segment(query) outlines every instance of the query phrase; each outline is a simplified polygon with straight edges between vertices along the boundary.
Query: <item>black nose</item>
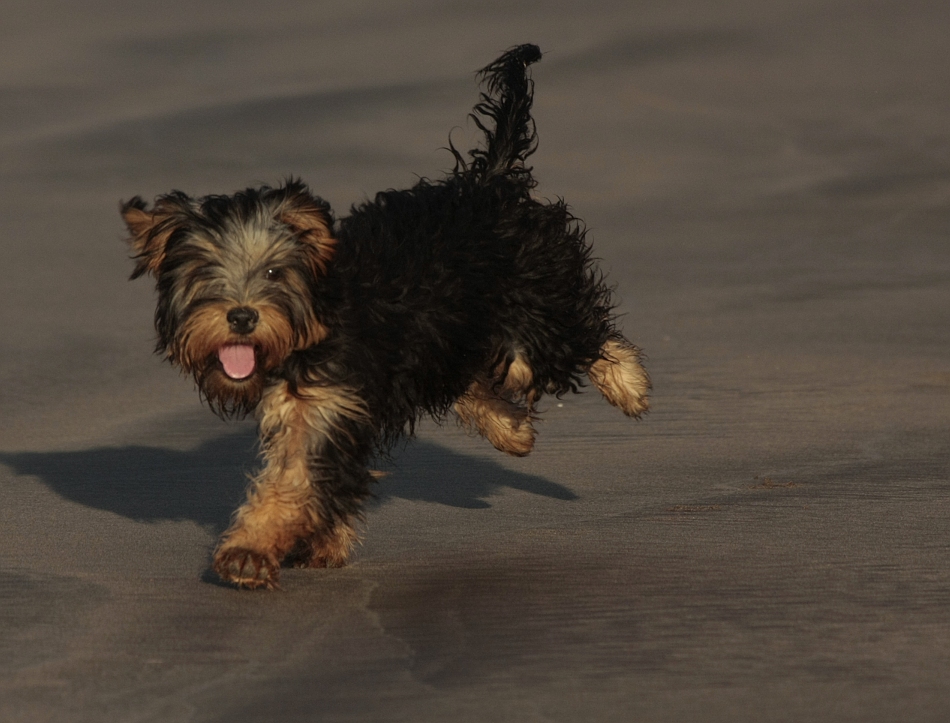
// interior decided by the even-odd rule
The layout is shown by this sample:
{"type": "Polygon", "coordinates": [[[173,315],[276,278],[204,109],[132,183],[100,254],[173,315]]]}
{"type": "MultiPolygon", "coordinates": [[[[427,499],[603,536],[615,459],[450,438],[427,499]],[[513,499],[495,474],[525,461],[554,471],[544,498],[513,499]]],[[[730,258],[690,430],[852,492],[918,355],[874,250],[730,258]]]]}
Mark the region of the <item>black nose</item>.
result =
{"type": "Polygon", "coordinates": [[[229,311],[227,315],[227,320],[231,328],[235,333],[244,334],[250,333],[256,327],[259,317],[258,313],[254,310],[246,307],[238,307],[229,311]]]}

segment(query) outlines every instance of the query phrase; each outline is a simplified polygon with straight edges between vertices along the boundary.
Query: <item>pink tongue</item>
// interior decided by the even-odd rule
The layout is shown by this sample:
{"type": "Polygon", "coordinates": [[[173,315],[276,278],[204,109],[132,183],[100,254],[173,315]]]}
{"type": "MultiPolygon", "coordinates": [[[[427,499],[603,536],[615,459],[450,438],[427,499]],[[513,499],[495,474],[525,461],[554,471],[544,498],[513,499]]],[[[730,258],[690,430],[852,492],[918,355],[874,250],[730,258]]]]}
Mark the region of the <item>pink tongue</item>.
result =
{"type": "Polygon", "coordinates": [[[218,355],[225,372],[230,378],[238,380],[248,377],[255,371],[255,358],[254,347],[250,345],[234,344],[224,346],[219,349],[218,355]]]}

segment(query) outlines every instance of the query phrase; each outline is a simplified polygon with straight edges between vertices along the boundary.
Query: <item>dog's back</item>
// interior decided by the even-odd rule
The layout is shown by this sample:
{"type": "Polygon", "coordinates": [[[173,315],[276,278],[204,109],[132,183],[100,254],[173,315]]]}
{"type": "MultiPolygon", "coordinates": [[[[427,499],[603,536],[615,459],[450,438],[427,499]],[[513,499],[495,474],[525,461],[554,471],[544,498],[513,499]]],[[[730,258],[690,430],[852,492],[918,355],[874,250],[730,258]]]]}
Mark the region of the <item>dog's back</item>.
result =
{"type": "Polygon", "coordinates": [[[323,343],[305,353],[308,362],[340,376],[339,383],[359,384],[385,441],[405,432],[422,413],[442,417],[481,378],[487,386],[502,384],[515,360],[530,371],[512,395],[529,404],[543,394],[576,390],[613,335],[610,294],[591,262],[583,227],[561,202],[546,203],[531,198],[536,183],[526,162],[537,143],[532,115],[533,85],[525,70],[541,56],[536,46],[524,45],[510,51],[481,71],[486,87],[472,117],[485,134],[485,145],[470,152],[467,159],[455,150],[456,170],[441,181],[423,180],[409,190],[379,192],[373,200],[357,206],[336,225],[337,252],[325,287],[332,298],[317,314],[335,324],[323,343]]]}

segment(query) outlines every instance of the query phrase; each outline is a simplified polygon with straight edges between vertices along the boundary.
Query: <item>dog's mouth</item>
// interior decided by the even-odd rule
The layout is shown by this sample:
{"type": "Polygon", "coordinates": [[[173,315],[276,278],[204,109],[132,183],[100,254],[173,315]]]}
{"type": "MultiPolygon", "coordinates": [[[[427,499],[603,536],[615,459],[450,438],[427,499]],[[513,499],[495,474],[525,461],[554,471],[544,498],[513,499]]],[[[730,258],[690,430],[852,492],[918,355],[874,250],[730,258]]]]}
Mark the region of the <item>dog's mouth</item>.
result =
{"type": "Polygon", "coordinates": [[[255,346],[247,344],[227,344],[218,349],[218,357],[225,374],[230,378],[237,381],[243,380],[253,375],[256,365],[255,346]]]}

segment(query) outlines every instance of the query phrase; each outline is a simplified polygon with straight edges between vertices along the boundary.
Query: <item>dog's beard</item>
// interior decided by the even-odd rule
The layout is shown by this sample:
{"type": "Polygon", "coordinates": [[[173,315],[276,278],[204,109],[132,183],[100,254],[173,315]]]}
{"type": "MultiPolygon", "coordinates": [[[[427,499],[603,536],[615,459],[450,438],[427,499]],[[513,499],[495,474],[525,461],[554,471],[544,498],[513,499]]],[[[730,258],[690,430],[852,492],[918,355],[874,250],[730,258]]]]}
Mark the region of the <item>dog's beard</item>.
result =
{"type": "Polygon", "coordinates": [[[202,366],[194,370],[194,375],[201,394],[214,412],[223,418],[241,418],[252,412],[260,402],[265,385],[265,374],[261,366],[255,359],[255,354],[252,346],[249,350],[234,350],[223,347],[217,354],[210,356],[202,366]]]}

